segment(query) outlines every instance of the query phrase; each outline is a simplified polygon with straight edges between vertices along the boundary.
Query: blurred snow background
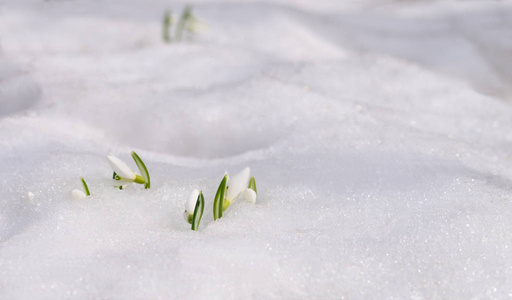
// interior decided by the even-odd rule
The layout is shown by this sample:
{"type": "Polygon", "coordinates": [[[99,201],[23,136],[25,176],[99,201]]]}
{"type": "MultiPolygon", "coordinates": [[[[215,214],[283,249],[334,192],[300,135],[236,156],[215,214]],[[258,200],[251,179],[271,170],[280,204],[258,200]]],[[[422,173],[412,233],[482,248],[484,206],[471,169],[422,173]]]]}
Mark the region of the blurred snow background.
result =
{"type": "Polygon", "coordinates": [[[111,299],[144,298],[375,298],[455,299],[512,297],[512,177],[510,149],[512,145],[512,5],[505,1],[331,1],[327,0],[231,1],[211,0],[195,1],[194,13],[209,26],[206,31],[180,44],[164,44],[161,39],[161,19],[166,8],[179,13],[186,2],[161,1],[58,1],[0,1],[0,272],[0,297],[6,299],[107,298],[111,299]],[[230,206],[220,221],[212,222],[212,199],[225,170],[235,173],[249,165],[259,187],[256,206],[240,202],[230,206]],[[145,161],[152,177],[152,190],[135,187],[121,192],[109,186],[111,173],[105,157],[111,150],[128,162],[130,150],[136,150],[145,161]],[[182,217],[185,201],[193,188],[203,189],[207,205],[199,232],[192,232],[182,217]],[[94,196],[80,201],[71,202],[70,191],[80,187],[79,176],[85,177],[94,196]],[[30,202],[25,196],[29,190],[36,195],[30,202]]]}

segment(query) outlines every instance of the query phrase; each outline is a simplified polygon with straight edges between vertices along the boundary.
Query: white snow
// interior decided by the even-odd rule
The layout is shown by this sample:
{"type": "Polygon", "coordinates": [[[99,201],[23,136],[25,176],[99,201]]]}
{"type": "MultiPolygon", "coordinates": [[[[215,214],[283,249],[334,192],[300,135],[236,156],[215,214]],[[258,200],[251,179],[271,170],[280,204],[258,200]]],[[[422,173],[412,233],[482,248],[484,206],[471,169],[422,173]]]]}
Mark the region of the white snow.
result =
{"type": "Polygon", "coordinates": [[[208,25],[207,30],[179,44],[164,44],[161,39],[161,21],[166,8],[178,14],[186,3],[160,0],[146,1],[25,0],[0,2],[0,299],[197,299],[295,298],[304,299],[455,299],[512,297],[512,175],[511,162],[512,130],[512,59],[512,5],[505,1],[376,1],[292,0],[196,1],[194,13],[208,25]],[[249,166],[259,188],[256,204],[238,201],[229,206],[220,220],[213,221],[213,198],[225,171],[234,174],[249,166]],[[134,149],[145,162],[151,176],[151,190],[135,184],[122,191],[114,188],[106,155],[114,152],[135,171],[130,153],[134,149]],[[203,190],[206,204],[199,231],[193,231],[183,219],[184,203],[193,189],[203,190]],[[92,196],[72,201],[70,191],[82,188],[80,176],[86,180],[92,196]]]}

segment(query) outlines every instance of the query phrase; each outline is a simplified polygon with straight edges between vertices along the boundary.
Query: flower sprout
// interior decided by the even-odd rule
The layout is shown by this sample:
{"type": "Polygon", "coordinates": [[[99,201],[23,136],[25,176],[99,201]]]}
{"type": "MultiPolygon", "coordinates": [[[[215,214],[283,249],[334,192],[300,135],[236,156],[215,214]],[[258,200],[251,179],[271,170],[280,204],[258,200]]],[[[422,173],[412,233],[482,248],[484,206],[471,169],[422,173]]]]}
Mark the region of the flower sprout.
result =
{"type": "Polygon", "coordinates": [[[112,154],[107,155],[108,162],[113,171],[113,179],[125,183],[118,186],[121,189],[132,183],[143,184],[146,190],[150,188],[150,178],[149,173],[144,163],[136,153],[132,151],[132,157],[137,165],[138,169],[142,176],[138,175],[128,167],[129,166],[116,156],[112,154]]]}
{"type": "MultiPolygon", "coordinates": [[[[187,32],[191,34],[197,33],[205,30],[206,26],[204,22],[197,18],[193,13],[193,5],[187,5],[184,9],[177,23],[174,38],[175,41],[178,42],[181,40],[184,33],[187,32]]],[[[166,24],[166,20],[164,17],[164,27],[166,24]]]]}
{"type": "Polygon", "coordinates": [[[250,168],[247,167],[231,178],[226,174],[220,184],[214,200],[214,220],[221,218],[224,211],[234,202],[241,197],[246,201],[251,203],[255,203],[257,194],[255,181],[254,177],[250,177],[250,168]]]}
{"type": "Polygon", "coordinates": [[[81,182],[83,186],[85,192],[82,191],[78,189],[74,189],[71,193],[72,199],[74,200],[78,200],[84,198],[85,198],[88,196],[90,196],[90,192],[88,186],[83,178],[81,176],[81,182]]]}
{"type": "Polygon", "coordinates": [[[200,220],[201,220],[204,208],[204,198],[201,191],[194,189],[190,195],[189,198],[185,204],[185,208],[184,217],[187,222],[192,225],[191,229],[197,231],[199,227],[200,220]]]}
{"type": "Polygon", "coordinates": [[[245,201],[255,204],[257,196],[257,191],[255,179],[254,177],[251,177],[249,183],[248,188],[244,190],[242,196],[245,201]]]}
{"type": "Polygon", "coordinates": [[[185,206],[184,219],[190,224],[192,224],[193,215],[195,208],[196,202],[199,195],[199,191],[195,188],[190,195],[188,200],[186,201],[185,206]]]}
{"type": "Polygon", "coordinates": [[[248,186],[250,178],[250,168],[247,167],[237,174],[231,178],[228,177],[227,186],[227,192],[226,197],[224,201],[224,206],[223,210],[225,210],[229,205],[237,200],[239,196],[248,186]]]}
{"type": "Polygon", "coordinates": [[[129,168],[128,165],[116,156],[110,153],[107,157],[109,165],[116,174],[115,179],[120,181],[127,182],[132,182],[140,184],[144,184],[145,182],[144,178],[138,175],[129,168]]]}
{"type": "Polygon", "coordinates": [[[82,191],[78,189],[75,189],[71,191],[71,196],[73,200],[79,200],[87,197],[85,193],[82,191]]]}

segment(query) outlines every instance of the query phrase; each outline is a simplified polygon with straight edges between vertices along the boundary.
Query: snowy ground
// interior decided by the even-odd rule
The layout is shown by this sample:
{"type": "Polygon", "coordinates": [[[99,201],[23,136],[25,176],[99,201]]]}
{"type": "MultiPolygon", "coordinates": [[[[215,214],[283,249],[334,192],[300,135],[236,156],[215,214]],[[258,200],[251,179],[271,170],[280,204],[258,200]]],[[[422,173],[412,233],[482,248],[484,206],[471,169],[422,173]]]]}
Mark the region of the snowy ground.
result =
{"type": "Polygon", "coordinates": [[[360,299],[408,298],[423,299],[512,298],[512,106],[512,5],[504,1],[333,1],[323,0],[237,1],[197,0],[195,12],[208,26],[208,30],[181,44],[163,44],[161,38],[161,19],[166,8],[179,12],[184,4],[170,1],[50,1],[0,1],[0,299],[52,299],[263,298],[360,299]],[[238,202],[229,207],[221,220],[213,222],[212,199],[225,170],[234,173],[249,165],[259,187],[257,205],[238,202]],[[113,151],[128,162],[130,150],[136,150],[145,161],[152,177],[151,191],[134,186],[123,191],[112,188],[106,154],[113,151]],[[206,201],[205,215],[197,233],[182,218],[185,200],[193,188],[203,189],[206,201]],[[93,196],[73,202],[69,191],[80,187],[79,176],[88,180],[93,196]],[[29,190],[36,195],[31,202],[25,198],[29,190]]]}

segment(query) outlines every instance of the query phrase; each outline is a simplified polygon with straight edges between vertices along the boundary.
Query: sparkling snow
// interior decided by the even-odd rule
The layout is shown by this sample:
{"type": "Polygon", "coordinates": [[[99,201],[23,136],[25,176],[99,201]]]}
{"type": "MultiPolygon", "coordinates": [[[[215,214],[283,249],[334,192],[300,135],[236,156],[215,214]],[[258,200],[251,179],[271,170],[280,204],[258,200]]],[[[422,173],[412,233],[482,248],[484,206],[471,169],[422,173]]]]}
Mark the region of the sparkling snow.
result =
{"type": "Polygon", "coordinates": [[[172,298],[245,299],[249,298],[368,299],[401,298],[427,299],[512,298],[512,105],[512,5],[504,1],[347,1],[319,0],[240,1],[196,0],[194,13],[207,24],[207,30],[179,44],[163,44],[161,37],[161,19],[166,8],[179,13],[185,3],[161,0],[147,1],[24,0],[0,2],[0,299],[163,299],[172,298]],[[249,165],[259,190],[256,204],[235,201],[218,221],[213,222],[213,197],[225,171],[234,174],[249,165]],[[113,188],[106,154],[114,152],[136,170],[129,154],[134,149],[147,164],[153,182],[150,191],[133,185],[123,191],[113,188]],[[205,213],[197,233],[183,219],[184,204],[193,189],[202,189],[206,202],[205,213]],[[70,191],[81,187],[80,176],[86,179],[93,196],[72,202],[70,191]]]}

